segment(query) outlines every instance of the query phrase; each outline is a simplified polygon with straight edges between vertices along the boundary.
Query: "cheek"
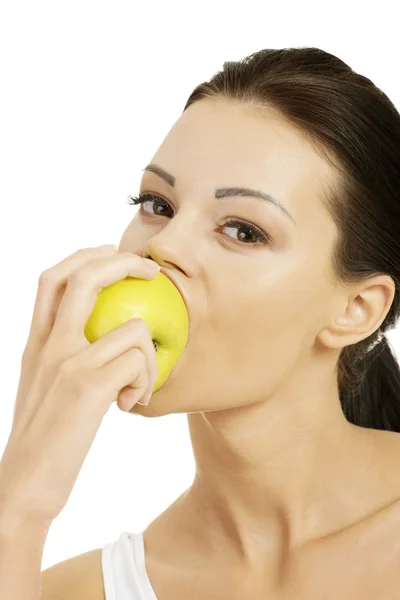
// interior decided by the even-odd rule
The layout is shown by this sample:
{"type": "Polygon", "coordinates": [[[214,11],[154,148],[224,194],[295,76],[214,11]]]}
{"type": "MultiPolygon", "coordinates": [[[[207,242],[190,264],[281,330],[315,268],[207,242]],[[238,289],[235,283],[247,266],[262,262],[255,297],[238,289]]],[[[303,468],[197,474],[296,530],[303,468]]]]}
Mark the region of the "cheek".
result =
{"type": "Polygon", "coordinates": [[[206,303],[201,322],[195,329],[187,349],[166,382],[153,396],[148,407],[139,407],[131,412],[140,412],[149,416],[162,416],[167,414],[212,411],[244,406],[267,399],[280,384],[289,377],[301,355],[304,336],[308,326],[305,319],[310,301],[310,292],[303,289],[302,294],[296,295],[292,289],[301,283],[289,279],[288,289],[281,283],[262,290],[255,284],[250,288],[239,280],[233,290],[225,286],[206,303]]]}
{"type": "Polygon", "coordinates": [[[296,346],[291,338],[290,329],[283,329],[274,321],[258,321],[251,319],[251,325],[245,320],[240,324],[221,317],[217,326],[205,325],[196,331],[184,355],[162,388],[154,394],[148,408],[138,410],[149,415],[160,416],[173,413],[186,413],[221,410],[248,405],[266,399],[296,360],[296,346]]]}

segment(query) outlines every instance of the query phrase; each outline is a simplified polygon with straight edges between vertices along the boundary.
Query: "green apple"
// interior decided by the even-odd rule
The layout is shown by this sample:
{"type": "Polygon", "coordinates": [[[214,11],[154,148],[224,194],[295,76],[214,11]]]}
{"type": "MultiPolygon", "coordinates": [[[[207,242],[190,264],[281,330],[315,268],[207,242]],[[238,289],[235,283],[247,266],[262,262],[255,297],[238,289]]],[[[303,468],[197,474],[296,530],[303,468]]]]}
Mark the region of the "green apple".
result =
{"type": "Polygon", "coordinates": [[[116,327],[133,318],[142,318],[148,325],[155,348],[159,374],[153,390],[154,393],[165,383],[186,347],[189,333],[189,318],[185,303],[178,289],[161,271],[156,277],[150,280],[128,277],[113,284],[103,289],[99,294],[94,308],[85,327],[85,335],[88,341],[92,343],[116,327]]]}

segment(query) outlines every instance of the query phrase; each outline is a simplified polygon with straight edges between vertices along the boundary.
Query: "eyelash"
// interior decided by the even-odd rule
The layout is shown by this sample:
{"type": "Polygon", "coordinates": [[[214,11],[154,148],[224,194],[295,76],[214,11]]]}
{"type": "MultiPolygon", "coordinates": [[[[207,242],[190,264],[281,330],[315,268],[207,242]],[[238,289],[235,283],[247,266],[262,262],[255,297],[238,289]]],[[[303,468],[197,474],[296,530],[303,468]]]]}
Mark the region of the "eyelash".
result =
{"type": "MultiPolygon", "coordinates": [[[[258,244],[267,244],[272,241],[271,237],[265,232],[258,228],[243,221],[235,219],[231,219],[222,225],[221,227],[231,226],[232,227],[244,227],[250,232],[252,232],[258,244]]],[[[140,194],[136,197],[128,196],[127,203],[131,205],[142,205],[146,202],[156,201],[158,204],[167,208],[172,208],[170,204],[157,195],[147,193],[145,194],[140,194]]],[[[247,242],[243,242],[240,240],[236,240],[243,244],[248,245],[250,244],[247,242]]],[[[143,206],[141,206],[139,211],[144,213],[143,206]]],[[[165,216],[163,215],[153,215],[156,216],[165,216]]]]}

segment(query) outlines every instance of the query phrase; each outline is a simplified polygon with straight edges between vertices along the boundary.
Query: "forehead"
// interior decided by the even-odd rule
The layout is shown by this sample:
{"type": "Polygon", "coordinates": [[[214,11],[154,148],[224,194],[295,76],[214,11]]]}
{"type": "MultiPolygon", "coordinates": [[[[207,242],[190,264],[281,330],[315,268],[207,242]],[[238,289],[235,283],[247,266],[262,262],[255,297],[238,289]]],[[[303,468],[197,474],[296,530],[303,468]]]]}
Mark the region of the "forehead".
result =
{"type": "Polygon", "coordinates": [[[307,138],[273,110],[262,109],[218,98],[208,98],[196,102],[187,109],[174,124],[151,160],[160,165],[176,177],[176,189],[197,189],[198,193],[209,194],[210,190],[223,185],[256,187],[279,198],[296,219],[303,220],[309,211],[315,211],[316,198],[321,191],[321,184],[331,181],[333,175],[331,167],[316,151],[307,138]]]}

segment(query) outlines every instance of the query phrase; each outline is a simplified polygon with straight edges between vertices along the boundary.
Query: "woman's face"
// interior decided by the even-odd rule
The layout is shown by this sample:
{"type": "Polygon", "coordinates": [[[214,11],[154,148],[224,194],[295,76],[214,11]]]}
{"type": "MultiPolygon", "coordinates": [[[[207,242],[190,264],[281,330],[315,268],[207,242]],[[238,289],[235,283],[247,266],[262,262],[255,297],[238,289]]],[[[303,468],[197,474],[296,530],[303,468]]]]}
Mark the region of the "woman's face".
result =
{"type": "Polygon", "coordinates": [[[332,170],[304,138],[273,112],[263,114],[254,108],[217,99],[197,101],[185,111],[169,132],[151,161],[172,175],[176,182],[173,187],[152,171],[144,171],[139,192],[154,194],[171,206],[148,202],[142,205],[124,232],[119,249],[150,258],[169,270],[187,300],[191,331],[188,345],[166,383],[154,394],[148,406],[135,405],[131,412],[152,416],[220,410],[263,402],[280,392],[291,394],[298,392],[306,373],[315,374],[316,360],[313,350],[320,330],[328,325],[334,285],[331,273],[330,254],[337,231],[319,199],[323,184],[333,180],[332,170]],[[267,200],[237,195],[216,199],[214,190],[227,187],[244,187],[262,191],[278,200],[284,210],[267,200]],[[244,221],[240,226],[226,223],[232,219],[244,221]],[[266,234],[257,241],[257,230],[266,234]]]}

